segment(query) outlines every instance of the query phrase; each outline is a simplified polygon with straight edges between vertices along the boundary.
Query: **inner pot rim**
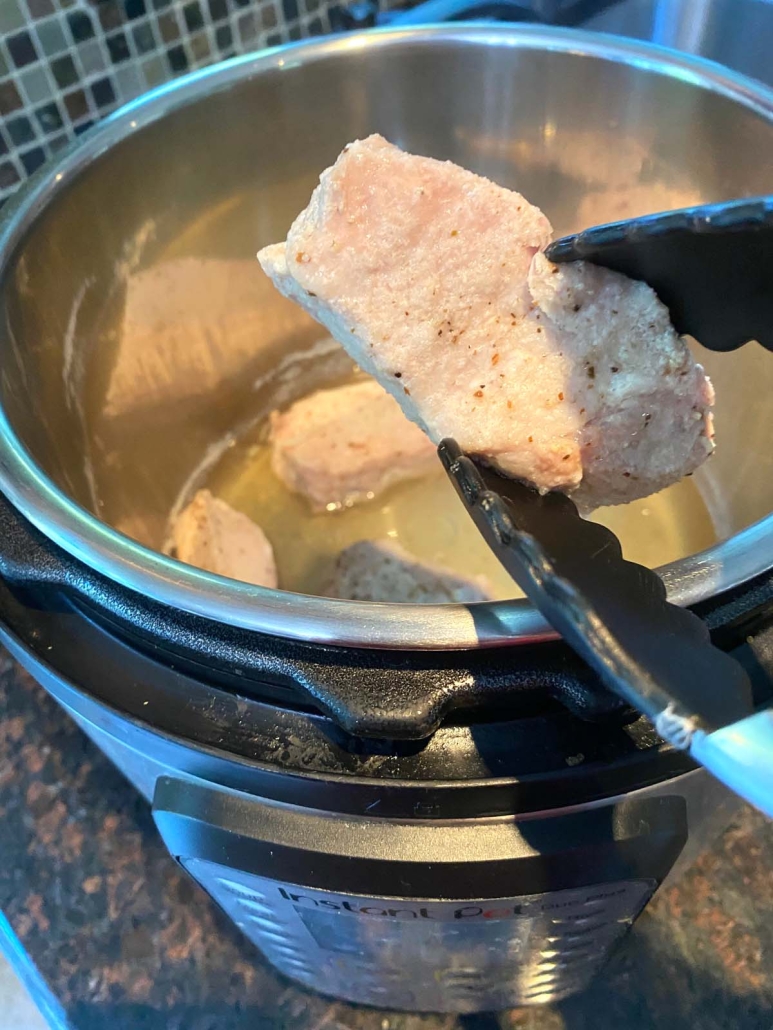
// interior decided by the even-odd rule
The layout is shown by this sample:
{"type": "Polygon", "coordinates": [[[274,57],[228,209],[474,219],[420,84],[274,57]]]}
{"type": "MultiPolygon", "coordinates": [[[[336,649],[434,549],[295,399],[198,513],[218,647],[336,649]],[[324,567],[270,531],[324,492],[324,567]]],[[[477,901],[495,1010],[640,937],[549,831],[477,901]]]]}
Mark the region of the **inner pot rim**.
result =
{"type": "MultiPolygon", "coordinates": [[[[556,638],[557,633],[526,599],[460,605],[381,604],[337,600],[257,587],[209,574],[144,547],[102,522],[71,499],[49,479],[18,438],[0,406],[0,488],[24,516],[63,550],[109,579],[158,602],[232,626],[317,643],[393,649],[450,650],[529,643],[556,638]]],[[[533,26],[468,27],[442,25],[407,30],[385,29],[290,45],[230,60],[171,82],[133,102],[105,120],[56,161],[45,166],[9,201],[0,223],[0,282],[7,275],[11,260],[39,215],[98,155],[185,104],[269,70],[282,70],[356,50],[398,47],[410,42],[464,44],[549,50],[622,63],[681,80],[723,96],[773,121],[773,90],[704,59],[678,54],[657,46],[575,30],[533,26]]],[[[658,568],[672,602],[686,607],[741,585],[773,565],[773,513],[715,546],[658,568]]]]}

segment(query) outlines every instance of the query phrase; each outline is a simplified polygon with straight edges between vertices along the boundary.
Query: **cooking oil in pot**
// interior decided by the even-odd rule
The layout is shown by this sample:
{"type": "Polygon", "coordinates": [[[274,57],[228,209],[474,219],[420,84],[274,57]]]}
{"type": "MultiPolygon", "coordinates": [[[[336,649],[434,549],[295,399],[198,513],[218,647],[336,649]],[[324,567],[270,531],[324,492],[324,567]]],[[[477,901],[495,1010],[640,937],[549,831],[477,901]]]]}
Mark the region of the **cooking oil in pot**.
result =
{"type": "MultiPolygon", "coordinates": [[[[372,500],[340,511],[313,513],[305,499],[291,492],[272,471],[267,425],[264,420],[226,450],[196,485],[208,487],[213,493],[260,524],[274,546],[281,588],[302,593],[322,593],[340,551],[359,540],[391,539],[420,560],[436,566],[442,566],[468,577],[485,576],[498,600],[522,595],[483,541],[438,462],[438,472],[394,486],[372,500]]],[[[687,479],[652,497],[623,506],[598,510],[592,518],[608,527],[619,537],[627,558],[652,568],[706,548],[717,539],[706,505],[692,479],[687,479]]]]}

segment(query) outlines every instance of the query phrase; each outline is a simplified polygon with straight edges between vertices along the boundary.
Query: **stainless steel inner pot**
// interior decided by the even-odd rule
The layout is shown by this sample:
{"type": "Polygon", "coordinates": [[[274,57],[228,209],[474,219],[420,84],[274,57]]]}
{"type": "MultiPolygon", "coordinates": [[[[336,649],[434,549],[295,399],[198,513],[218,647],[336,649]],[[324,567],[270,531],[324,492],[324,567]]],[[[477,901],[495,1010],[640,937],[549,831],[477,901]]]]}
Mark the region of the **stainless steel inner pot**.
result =
{"type": "MultiPolygon", "coordinates": [[[[105,401],[123,342],[119,334],[127,276],[162,260],[171,243],[194,228],[200,250],[208,255],[252,259],[258,247],[281,238],[320,174],[347,141],[377,131],[412,151],[452,160],[519,190],[547,211],[559,233],[627,214],[767,192],[773,163],[773,92],[712,65],[637,43],[544,28],[459,26],[363,34],[295,46],[227,63],[167,86],[119,112],[30,184],[7,210],[2,224],[0,486],[19,509],[52,540],[95,569],[144,595],[228,623],[294,638],[380,647],[461,648],[509,643],[551,636],[550,628],[526,601],[470,606],[392,606],[339,602],[256,588],[199,572],[159,554],[168,510],[202,455],[245,417],[254,403],[253,383],[290,350],[309,346],[320,334],[305,316],[267,287],[258,286],[244,318],[260,318],[261,330],[244,353],[226,355],[213,379],[191,377],[180,356],[166,367],[156,354],[135,354],[132,361],[155,386],[131,396],[131,376],[124,378],[125,404],[109,412],[105,401]]],[[[699,481],[723,542],[662,569],[672,599],[686,605],[736,585],[773,564],[772,360],[756,344],[733,356],[704,355],[716,384],[718,451],[699,481]]]]}

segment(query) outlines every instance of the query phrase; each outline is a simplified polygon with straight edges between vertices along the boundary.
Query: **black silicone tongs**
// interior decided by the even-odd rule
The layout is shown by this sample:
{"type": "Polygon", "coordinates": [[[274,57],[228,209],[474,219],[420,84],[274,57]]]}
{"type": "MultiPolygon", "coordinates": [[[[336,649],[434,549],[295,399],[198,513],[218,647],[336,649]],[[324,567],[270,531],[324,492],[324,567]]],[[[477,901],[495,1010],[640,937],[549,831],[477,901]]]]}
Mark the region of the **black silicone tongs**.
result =
{"type": "Polygon", "coordinates": [[[680,334],[694,336],[704,348],[716,351],[731,351],[754,339],[768,350],[773,350],[773,195],[682,209],[599,226],[555,241],[546,249],[546,256],[555,263],[586,260],[648,283],[668,309],[674,326],[680,334]]]}
{"type": "MultiPolygon", "coordinates": [[[[773,817],[773,711],[753,712],[749,679],[740,664],[712,644],[706,626],[694,613],[667,602],[665,586],[657,573],[624,559],[619,541],[609,529],[581,518],[572,500],[557,493],[541,496],[527,486],[500,476],[466,456],[452,439],[439,446],[439,455],[465,506],[496,556],[550,623],[611,689],[652,720],[660,736],[690,754],[736,792],[773,817]]],[[[773,197],[687,209],[599,227],[552,243],[546,254],[553,261],[587,260],[649,283],[669,308],[675,328],[714,350],[732,350],[754,339],[773,351],[773,197]]]]}

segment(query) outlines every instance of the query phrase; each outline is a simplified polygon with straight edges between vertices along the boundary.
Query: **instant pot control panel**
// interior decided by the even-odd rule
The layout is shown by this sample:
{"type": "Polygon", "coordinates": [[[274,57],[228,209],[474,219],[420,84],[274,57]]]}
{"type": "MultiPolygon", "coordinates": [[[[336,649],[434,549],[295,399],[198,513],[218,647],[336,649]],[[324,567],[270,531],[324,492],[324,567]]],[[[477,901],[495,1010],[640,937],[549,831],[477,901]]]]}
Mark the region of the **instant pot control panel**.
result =
{"type": "Polygon", "coordinates": [[[401,824],[370,818],[341,820],[333,814],[269,805],[236,793],[165,777],[157,783],[153,815],[169,850],[279,969],[310,987],[367,1004],[428,1011],[496,1009],[557,1000],[584,988],[671,868],[687,839],[686,799],[676,796],[624,801],[580,814],[538,819],[520,824],[498,820],[433,824],[427,821],[401,824]]]}

